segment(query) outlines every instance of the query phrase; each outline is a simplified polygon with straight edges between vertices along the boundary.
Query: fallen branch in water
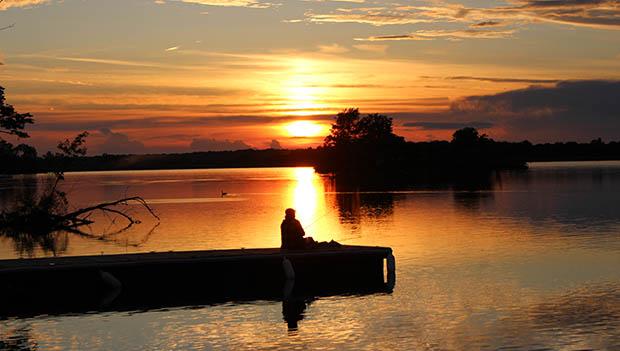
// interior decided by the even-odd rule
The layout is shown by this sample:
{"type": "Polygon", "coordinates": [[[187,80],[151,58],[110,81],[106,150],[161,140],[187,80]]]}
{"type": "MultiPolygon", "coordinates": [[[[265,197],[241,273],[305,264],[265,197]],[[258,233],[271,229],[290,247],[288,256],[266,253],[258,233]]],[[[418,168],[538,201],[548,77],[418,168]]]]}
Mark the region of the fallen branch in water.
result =
{"type": "MultiPolygon", "coordinates": [[[[36,234],[46,234],[57,231],[66,231],[92,238],[104,238],[117,235],[129,229],[135,224],[142,222],[125,211],[115,208],[119,206],[129,206],[132,202],[143,206],[157,221],[161,220],[144,199],[138,196],[129,197],[110,202],[106,202],[83,208],[67,213],[59,209],[58,205],[51,206],[47,204],[59,202],[49,198],[58,196],[64,199],[62,192],[59,196],[53,188],[51,193],[45,196],[35,204],[29,204],[12,211],[0,213],[0,231],[11,231],[36,234]],[[98,211],[124,219],[127,224],[112,233],[90,234],[80,230],[81,227],[90,225],[95,223],[88,217],[98,211]]],[[[116,218],[111,221],[115,222],[116,218]]]]}
{"type": "Polygon", "coordinates": [[[75,225],[80,226],[86,224],[92,224],[92,221],[88,220],[88,216],[95,211],[109,212],[120,216],[124,218],[128,221],[128,226],[138,223],[140,223],[140,221],[132,217],[126,213],[112,208],[113,207],[119,205],[129,205],[130,202],[135,202],[143,206],[152,216],[158,220],[160,219],[144,199],[138,196],[129,197],[114,201],[102,203],[92,206],[80,209],[67,214],[60,219],[73,224],[69,226],[75,225]],[[84,219],[79,217],[85,215],[87,216],[84,219]]]}

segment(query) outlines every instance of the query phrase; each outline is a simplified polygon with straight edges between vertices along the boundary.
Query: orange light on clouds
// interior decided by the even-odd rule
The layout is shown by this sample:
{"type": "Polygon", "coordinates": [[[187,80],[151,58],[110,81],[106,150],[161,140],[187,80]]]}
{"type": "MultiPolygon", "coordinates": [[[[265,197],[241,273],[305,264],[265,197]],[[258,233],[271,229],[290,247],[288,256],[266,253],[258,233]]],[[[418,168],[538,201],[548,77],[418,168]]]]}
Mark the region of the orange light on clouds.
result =
{"type": "Polygon", "coordinates": [[[285,129],[289,136],[294,137],[311,137],[324,136],[328,131],[326,126],[312,121],[302,120],[298,121],[292,122],[284,126],[285,129]]]}

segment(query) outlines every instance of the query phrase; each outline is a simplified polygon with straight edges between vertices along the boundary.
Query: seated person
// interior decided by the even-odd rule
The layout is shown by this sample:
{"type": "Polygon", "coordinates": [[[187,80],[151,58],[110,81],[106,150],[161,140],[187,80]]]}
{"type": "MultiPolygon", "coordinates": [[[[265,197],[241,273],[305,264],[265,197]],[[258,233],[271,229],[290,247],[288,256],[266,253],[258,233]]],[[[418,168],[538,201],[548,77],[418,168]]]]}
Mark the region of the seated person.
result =
{"type": "Polygon", "coordinates": [[[304,238],[305,232],[300,222],[295,217],[296,211],[291,208],[285,209],[285,217],[281,225],[281,249],[306,249],[314,246],[315,242],[311,237],[304,238]]]}

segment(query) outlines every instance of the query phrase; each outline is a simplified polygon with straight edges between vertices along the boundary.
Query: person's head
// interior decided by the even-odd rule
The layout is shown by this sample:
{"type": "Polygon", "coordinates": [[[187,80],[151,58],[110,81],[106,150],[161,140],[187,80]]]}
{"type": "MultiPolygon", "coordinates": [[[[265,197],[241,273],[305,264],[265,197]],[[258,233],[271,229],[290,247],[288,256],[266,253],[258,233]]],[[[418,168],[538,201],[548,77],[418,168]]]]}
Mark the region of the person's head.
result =
{"type": "Polygon", "coordinates": [[[295,218],[296,211],[292,208],[287,208],[285,211],[285,218],[295,218]]]}

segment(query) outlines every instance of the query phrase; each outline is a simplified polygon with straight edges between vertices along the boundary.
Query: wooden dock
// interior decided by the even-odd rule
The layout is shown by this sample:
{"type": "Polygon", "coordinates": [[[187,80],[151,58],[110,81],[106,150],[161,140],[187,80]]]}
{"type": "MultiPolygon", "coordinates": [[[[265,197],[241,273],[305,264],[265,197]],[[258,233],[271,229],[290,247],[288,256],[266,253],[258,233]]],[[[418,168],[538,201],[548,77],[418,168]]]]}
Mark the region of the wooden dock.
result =
{"type": "Polygon", "coordinates": [[[343,246],[338,248],[321,248],[309,250],[282,250],[277,248],[146,253],[0,260],[0,293],[4,301],[13,301],[0,305],[0,317],[28,314],[110,309],[128,309],[158,306],[171,306],[210,303],[220,301],[255,299],[281,299],[288,294],[320,296],[324,295],[389,292],[393,286],[394,272],[392,251],[389,247],[343,246]]]}

